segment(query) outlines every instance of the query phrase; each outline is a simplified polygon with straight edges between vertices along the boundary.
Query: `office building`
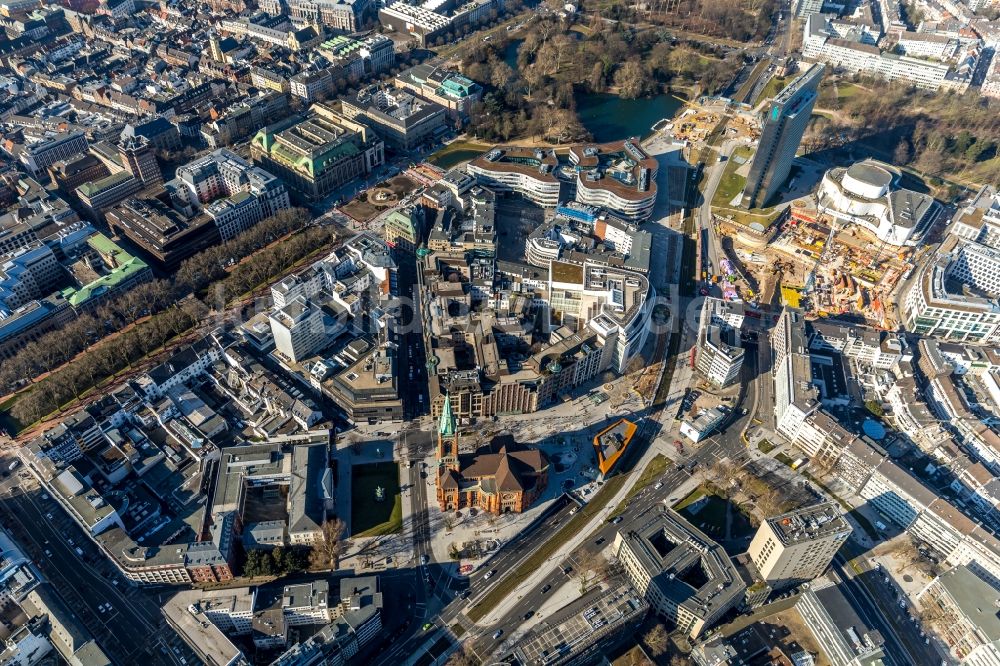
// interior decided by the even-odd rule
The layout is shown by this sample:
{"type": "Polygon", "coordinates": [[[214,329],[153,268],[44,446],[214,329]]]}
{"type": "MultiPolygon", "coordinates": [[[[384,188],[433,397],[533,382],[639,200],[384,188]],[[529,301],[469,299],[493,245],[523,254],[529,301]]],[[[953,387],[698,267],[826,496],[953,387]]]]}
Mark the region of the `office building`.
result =
{"type": "Polygon", "coordinates": [[[689,439],[694,443],[701,441],[708,437],[725,419],[726,413],[716,407],[700,409],[693,417],[689,415],[684,417],[678,432],[689,439]]]}
{"type": "Polygon", "coordinates": [[[251,153],[254,160],[283,179],[292,189],[308,199],[318,199],[359,177],[364,177],[384,162],[384,143],[370,128],[363,124],[350,120],[321,104],[315,104],[306,116],[295,116],[265,128],[256,134],[251,143],[251,153]]]}
{"type": "Polygon", "coordinates": [[[136,245],[153,262],[164,271],[174,271],[183,260],[220,241],[219,231],[212,218],[207,215],[197,215],[190,217],[172,207],[165,193],[159,197],[135,198],[127,199],[107,212],[107,222],[110,228],[136,245]]]}
{"type": "Polygon", "coordinates": [[[641,273],[588,261],[578,265],[561,260],[551,263],[546,295],[549,308],[551,325],[555,327],[568,326],[573,330],[597,334],[599,346],[609,349],[611,367],[620,373],[625,373],[629,362],[641,351],[649,332],[649,321],[652,311],[655,292],[648,279],[641,273]]]}
{"type": "Polygon", "coordinates": [[[177,169],[176,178],[165,185],[177,208],[193,216],[201,212],[213,220],[223,241],[229,240],[263,220],[290,206],[289,194],[281,180],[263,169],[253,165],[227,149],[218,149],[209,154],[177,169]]]}
{"type": "Polygon", "coordinates": [[[375,33],[359,39],[343,35],[334,36],[318,45],[317,51],[335,65],[343,67],[345,76],[367,77],[376,76],[391,69],[395,62],[395,51],[394,42],[386,36],[375,33]]]}
{"type": "Polygon", "coordinates": [[[761,523],[748,549],[748,553],[761,577],[775,590],[812,580],[823,574],[837,552],[850,535],[852,528],[842,516],[839,506],[833,502],[826,502],[769,518],[761,523]]]}
{"type": "Polygon", "coordinates": [[[78,131],[68,133],[58,134],[44,138],[35,143],[26,146],[20,157],[21,161],[34,177],[42,176],[48,167],[56,162],[87,151],[88,143],[83,132],[78,131]]]}
{"type": "Polygon", "coordinates": [[[97,180],[110,175],[110,171],[102,161],[93,155],[88,153],[77,155],[55,162],[48,167],[48,173],[51,181],[64,193],[69,193],[79,186],[91,181],[97,180]]]}
{"type": "Polygon", "coordinates": [[[418,205],[394,209],[385,219],[384,233],[386,243],[400,251],[413,252],[419,247],[423,239],[425,222],[427,216],[423,207],[418,205]]]}
{"type": "Polygon", "coordinates": [[[742,302],[732,302],[714,298],[706,298],[702,308],[699,324],[696,358],[696,368],[712,384],[719,387],[728,386],[738,380],[743,363],[744,351],[741,346],[740,333],[744,317],[744,308],[742,302]]]}
{"type": "Polygon", "coordinates": [[[821,13],[824,5],[824,0],[797,0],[794,11],[797,18],[805,18],[809,16],[821,13]]]}
{"type": "Polygon", "coordinates": [[[650,254],[652,239],[651,234],[609,212],[597,207],[584,205],[574,201],[560,203],[553,218],[537,226],[529,235],[525,242],[524,256],[527,263],[547,269],[551,261],[560,259],[569,263],[580,263],[587,261],[636,271],[645,275],[649,272],[650,254]]]}
{"type": "Polygon", "coordinates": [[[421,46],[426,46],[444,39],[449,32],[457,34],[464,30],[490,20],[503,13],[505,4],[503,0],[467,0],[461,4],[433,1],[418,5],[411,5],[401,0],[388,4],[380,9],[378,14],[380,23],[384,26],[398,32],[407,34],[418,40],[421,46]]]}
{"type": "Polygon", "coordinates": [[[104,219],[104,213],[109,209],[140,191],[143,187],[142,181],[135,177],[129,171],[119,171],[99,180],[83,184],[75,189],[75,193],[80,203],[92,220],[99,222],[104,219]]]}
{"type": "Polygon", "coordinates": [[[0,312],[11,312],[32,301],[45,297],[54,291],[67,277],[67,273],[48,246],[39,242],[28,247],[19,249],[13,253],[0,258],[0,312]]]}
{"type": "Polygon", "coordinates": [[[970,201],[957,212],[949,229],[949,234],[968,240],[977,242],[992,247],[1000,247],[1000,197],[994,187],[984,185],[970,201]]]}
{"type": "Polygon", "coordinates": [[[558,166],[558,160],[554,151],[550,149],[508,146],[494,148],[485,154],[471,161],[467,166],[468,173],[474,176],[479,183],[501,192],[513,192],[519,194],[541,206],[552,208],[556,207],[561,199],[560,193],[561,183],[555,173],[558,166]]]}
{"type": "Polygon", "coordinates": [[[655,613],[692,638],[697,638],[731,608],[742,602],[746,586],[736,567],[720,545],[691,525],[673,510],[661,505],[657,506],[620,525],[613,544],[614,553],[634,587],[650,604],[655,613]]]}
{"type": "Polygon", "coordinates": [[[1000,250],[981,243],[949,235],[936,251],[928,252],[917,268],[902,302],[902,320],[907,330],[921,335],[938,337],[946,340],[986,344],[1000,344],[1000,305],[997,300],[1000,293],[1000,250]]]}
{"type": "Polygon", "coordinates": [[[297,363],[322,349],[330,341],[325,329],[322,307],[303,297],[298,297],[283,307],[272,312],[270,316],[271,331],[274,338],[276,352],[293,362],[297,363]]]}
{"type": "Polygon", "coordinates": [[[824,69],[823,64],[814,64],[790,83],[767,107],[763,128],[756,153],[753,159],[742,196],[741,205],[745,208],[760,208],[765,206],[787,179],[796,153],[809,121],[817,96],[817,91],[824,69]]]}
{"type": "Polygon", "coordinates": [[[127,172],[140,181],[145,188],[162,183],[163,179],[162,173],[158,164],[153,146],[148,140],[142,137],[121,139],[118,148],[122,164],[127,172]]]}
{"type": "Polygon", "coordinates": [[[875,666],[885,663],[886,654],[883,649],[884,639],[877,628],[860,616],[840,588],[826,581],[822,581],[813,584],[799,596],[794,606],[818,644],[821,652],[832,666],[875,666]]]}
{"type": "Polygon", "coordinates": [[[344,116],[351,120],[357,120],[374,129],[387,145],[399,151],[408,151],[435,139],[444,133],[446,116],[444,108],[435,103],[403,90],[381,84],[374,84],[361,89],[354,99],[344,97],[341,101],[344,116]]]}
{"type": "Polygon", "coordinates": [[[607,477],[615,468],[616,464],[628,447],[638,429],[637,425],[625,419],[621,419],[598,433],[593,439],[593,444],[598,462],[598,467],[603,477],[607,477]]]}
{"type": "Polygon", "coordinates": [[[340,579],[340,601],[333,620],[311,636],[292,645],[272,662],[270,666],[309,666],[323,664],[329,665],[345,664],[378,636],[382,626],[381,616],[383,603],[379,580],[374,576],[364,576],[340,579]]]}
{"type": "Polygon", "coordinates": [[[777,431],[791,441],[796,440],[799,431],[807,417],[819,410],[818,389],[811,381],[811,369],[803,311],[786,306],[771,333],[771,343],[773,363],[772,370],[774,381],[774,414],[777,431]]]}
{"type": "Polygon", "coordinates": [[[652,212],[656,199],[658,162],[641,148],[638,141],[634,138],[605,144],[584,144],[572,146],[569,151],[569,160],[576,172],[576,200],[585,205],[604,207],[626,220],[635,222],[647,219],[652,212]]]}
{"type": "Polygon", "coordinates": [[[295,23],[320,25],[335,30],[352,33],[362,30],[373,16],[374,6],[371,0],[266,0],[260,3],[260,8],[270,14],[288,13],[295,23]]]}
{"type": "Polygon", "coordinates": [[[312,582],[293,585],[286,585],[283,589],[281,601],[281,608],[287,623],[292,626],[329,623],[334,617],[339,605],[330,603],[329,594],[329,583],[325,580],[318,580],[312,582]]]}
{"type": "Polygon", "coordinates": [[[587,594],[575,597],[565,605],[552,611],[549,622],[541,622],[520,632],[510,661],[519,664],[534,664],[543,663],[547,666],[562,666],[599,661],[606,651],[612,651],[623,642],[634,638],[649,610],[649,604],[625,581],[615,577],[598,595],[587,594]]]}
{"type": "Polygon", "coordinates": [[[335,92],[334,73],[329,69],[323,69],[318,71],[303,71],[295,75],[289,80],[291,94],[307,103],[324,100],[335,92]]]}
{"type": "Polygon", "coordinates": [[[832,320],[818,319],[807,323],[808,346],[811,351],[827,355],[833,353],[840,354],[847,358],[854,359],[860,364],[875,368],[889,370],[901,362],[909,362],[913,360],[913,352],[903,335],[855,324],[840,324],[832,320]]]}
{"type": "Polygon", "coordinates": [[[941,205],[930,195],[901,188],[899,184],[902,174],[899,169],[883,162],[868,159],[845,168],[839,167],[831,169],[824,176],[817,194],[819,210],[844,225],[855,224],[870,232],[878,240],[893,246],[917,246],[938,217],[941,205]]]}
{"type": "Polygon", "coordinates": [[[182,144],[179,132],[176,126],[161,116],[155,118],[127,124],[121,133],[120,138],[124,139],[140,137],[147,139],[156,150],[172,151],[182,149],[182,144]]]}
{"type": "Polygon", "coordinates": [[[396,76],[395,85],[411,91],[444,107],[453,121],[467,117],[472,105],[482,99],[483,89],[480,85],[456,71],[425,63],[405,70],[396,76]]]}

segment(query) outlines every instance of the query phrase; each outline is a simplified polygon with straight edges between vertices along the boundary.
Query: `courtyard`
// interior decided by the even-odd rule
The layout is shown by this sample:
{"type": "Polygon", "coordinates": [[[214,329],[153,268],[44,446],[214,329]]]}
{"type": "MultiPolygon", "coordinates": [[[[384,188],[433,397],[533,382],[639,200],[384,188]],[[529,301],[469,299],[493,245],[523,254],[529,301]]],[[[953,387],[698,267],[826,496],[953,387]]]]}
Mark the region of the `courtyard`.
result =
{"type": "Polygon", "coordinates": [[[725,547],[727,542],[743,540],[755,532],[749,516],[739,505],[724,497],[712,493],[704,487],[699,487],[673,507],[675,510],[693,525],[717,541],[725,547]]]}
{"type": "Polygon", "coordinates": [[[402,504],[400,489],[398,464],[394,462],[379,462],[355,465],[351,469],[351,537],[368,537],[385,535],[402,531],[402,504]],[[384,495],[381,500],[376,498],[377,488],[383,489],[384,495]]]}

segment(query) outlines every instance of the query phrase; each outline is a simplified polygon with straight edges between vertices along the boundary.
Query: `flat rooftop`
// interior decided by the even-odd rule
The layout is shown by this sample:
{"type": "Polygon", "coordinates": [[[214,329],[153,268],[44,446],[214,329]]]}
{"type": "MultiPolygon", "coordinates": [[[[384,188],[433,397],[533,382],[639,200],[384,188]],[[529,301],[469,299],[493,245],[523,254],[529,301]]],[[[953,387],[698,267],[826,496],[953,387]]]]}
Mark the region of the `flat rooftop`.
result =
{"type": "Polygon", "coordinates": [[[852,529],[843,516],[840,507],[834,502],[825,502],[787,513],[768,519],[768,524],[785,545],[789,545],[836,534],[849,533],[852,529]]]}

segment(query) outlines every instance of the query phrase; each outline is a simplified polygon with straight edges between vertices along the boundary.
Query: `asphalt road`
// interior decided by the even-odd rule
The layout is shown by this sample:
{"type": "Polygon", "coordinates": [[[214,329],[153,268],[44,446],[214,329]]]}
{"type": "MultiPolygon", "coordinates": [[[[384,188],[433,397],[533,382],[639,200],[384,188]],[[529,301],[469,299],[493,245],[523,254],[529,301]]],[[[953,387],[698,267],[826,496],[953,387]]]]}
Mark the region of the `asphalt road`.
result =
{"type": "Polygon", "coordinates": [[[920,624],[912,620],[907,612],[902,609],[893,595],[896,586],[884,583],[877,572],[870,569],[858,559],[856,563],[862,568],[862,574],[857,575],[841,554],[832,562],[832,569],[842,581],[841,589],[851,602],[857,612],[871,625],[881,632],[886,642],[884,649],[889,658],[887,663],[902,666],[906,664],[941,664],[941,657],[934,646],[925,642],[925,638],[920,635],[920,624]]]}
{"type": "MultiPolygon", "coordinates": [[[[547,594],[551,594],[558,586],[565,584],[579,585],[580,566],[576,563],[586,560],[608,548],[613,542],[618,530],[618,523],[609,522],[604,524],[570,557],[565,560],[529,592],[525,593],[507,614],[498,622],[483,629],[473,648],[480,657],[498,653],[503,654],[512,649],[514,644],[511,639],[525,620],[525,615],[530,611],[535,614],[547,594]],[[498,629],[504,633],[497,639],[492,638],[498,629]],[[567,566],[572,567],[568,574],[563,571],[567,566]],[[551,588],[545,592],[541,591],[547,586],[551,588]]],[[[711,466],[718,460],[729,456],[744,424],[742,418],[737,420],[721,435],[710,438],[684,461],[684,466],[673,465],[657,480],[663,484],[658,490],[655,483],[648,486],[630,500],[621,516],[625,524],[635,519],[665,500],[672,504],[682,499],[678,491],[681,485],[690,478],[692,465],[695,470],[711,466]]]]}
{"type": "Polygon", "coordinates": [[[160,612],[160,603],[154,591],[132,587],[54,501],[42,499],[42,491],[23,491],[18,486],[0,496],[0,505],[4,522],[44,575],[75,615],[76,619],[92,633],[99,644],[116,663],[179,664],[182,656],[190,663],[198,663],[193,654],[166,624],[160,612]],[[75,552],[74,547],[80,547],[85,554],[83,559],[75,552]],[[111,612],[100,611],[103,604],[111,604],[111,612]]]}

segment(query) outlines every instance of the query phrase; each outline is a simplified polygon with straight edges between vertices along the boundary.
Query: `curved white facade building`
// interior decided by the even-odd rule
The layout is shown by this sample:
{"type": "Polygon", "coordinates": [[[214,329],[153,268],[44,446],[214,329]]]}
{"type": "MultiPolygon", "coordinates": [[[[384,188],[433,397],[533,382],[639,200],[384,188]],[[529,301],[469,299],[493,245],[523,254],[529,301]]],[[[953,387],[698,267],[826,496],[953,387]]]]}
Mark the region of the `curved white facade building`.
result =
{"type": "Polygon", "coordinates": [[[561,184],[555,173],[559,161],[552,150],[517,147],[497,147],[467,164],[467,172],[476,178],[479,183],[498,191],[515,192],[544,207],[555,207],[559,204],[561,184]]]}
{"type": "Polygon", "coordinates": [[[919,243],[938,215],[941,206],[931,196],[899,187],[901,173],[896,167],[874,160],[866,160],[845,168],[839,167],[827,171],[822,180],[817,197],[821,210],[845,224],[856,224],[866,229],[881,241],[896,246],[913,246],[919,243]]]}
{"type": "Polygon", "coordinates": [[[637,140],[629,139],[623,141],[601,144],[586,144],[570,147],[569,158],[576,171],[576,201],[587,205],[603,207],[630,221],[640,221],[648,218],[652,213],[656,197],[657,160],[649,156],[639,145],[637,140]]]}

